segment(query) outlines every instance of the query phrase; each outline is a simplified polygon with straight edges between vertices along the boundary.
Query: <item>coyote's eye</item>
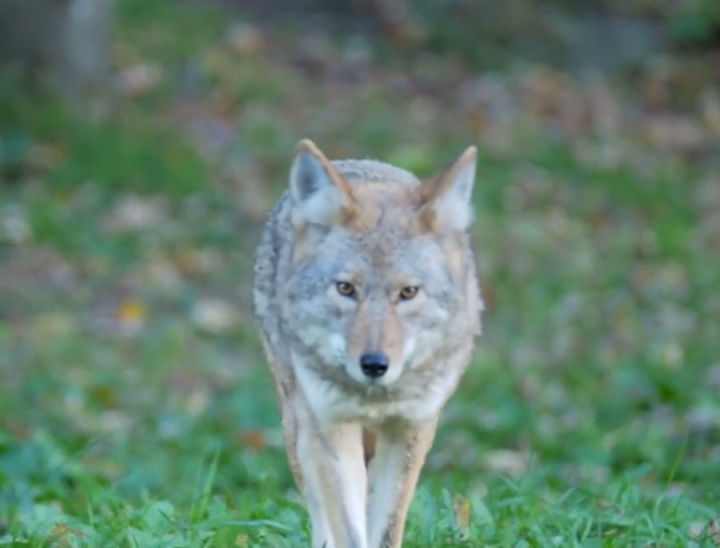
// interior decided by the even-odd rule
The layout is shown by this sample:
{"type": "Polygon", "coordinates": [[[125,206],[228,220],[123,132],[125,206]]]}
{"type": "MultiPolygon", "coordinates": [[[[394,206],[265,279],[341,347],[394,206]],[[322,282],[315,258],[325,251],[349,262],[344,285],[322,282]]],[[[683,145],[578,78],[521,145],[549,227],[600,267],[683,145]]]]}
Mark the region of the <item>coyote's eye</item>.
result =
{"type": "Polygon", "coordinates": [[[413,299],[417,294],[420,289],[416,286],[408,286],[401,289],[399,293],[400,300],[404,300],[405,301],[413,299]]]}
{"type": "Polygon", "coordinates": [[[345,297],[352,298],[356,295],[356,290],[354,286],[350,283],[346,282],[336,282],[336,288],[339,294],[345,297]]]}

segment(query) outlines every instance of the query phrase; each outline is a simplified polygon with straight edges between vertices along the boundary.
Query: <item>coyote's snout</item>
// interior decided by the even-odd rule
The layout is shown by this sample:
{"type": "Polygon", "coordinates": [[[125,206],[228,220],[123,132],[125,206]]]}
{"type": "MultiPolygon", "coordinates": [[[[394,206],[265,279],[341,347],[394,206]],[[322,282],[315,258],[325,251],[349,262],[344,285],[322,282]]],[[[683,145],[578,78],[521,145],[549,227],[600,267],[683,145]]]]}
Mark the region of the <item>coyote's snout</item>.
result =
{"type": "Polygon", "coordinates": [[[271,214],[258,249],[255,266],[254,309],[279,395],[288,455],[293,474],[306,499],[311,520],[314,548],[395,548],[400,546],[405,518],[425,456],[433,441],[437,418],[470,361],[476,335],[480,332],[481,303],[467,230],[472,220],[471,198],[475,174],[476,150],[472,146],[450,167],[423,181],[401,168],[373,160],[328,160],[311,141],[301,141],[290,172],[289,188],[271,214]]]}
{"type": "MultiPolygon", "coordinates": [[[[363,382],[389,385],[400,378],[413,344],[407,334],[397,306],[401,298],[393,293],[387,294],[381,290],[378,295],[356,297],[346,336],[349,350],[349,360],[345,366],[349,375],[363,382]]],[[[403,288],[408,297],[415,288],[403,288]]]]}

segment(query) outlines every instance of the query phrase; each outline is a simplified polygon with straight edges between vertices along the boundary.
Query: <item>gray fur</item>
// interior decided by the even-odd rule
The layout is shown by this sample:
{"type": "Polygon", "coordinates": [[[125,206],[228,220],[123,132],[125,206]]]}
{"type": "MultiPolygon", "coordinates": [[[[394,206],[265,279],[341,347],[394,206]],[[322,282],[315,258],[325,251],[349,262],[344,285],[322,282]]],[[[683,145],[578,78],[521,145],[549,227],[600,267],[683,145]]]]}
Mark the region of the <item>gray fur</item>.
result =
{"type": "MultiPolygon", "coordinates": [[[[307,357],[318,374],[348,391],[372,400],[411,397],[422,397],[423,390],[448,368],[448,359],[467,361],[473,346],[471,342],[480,331],[480,313],[483,309],[477,286],[474,259],[468,244],[463,251],[464,279],[454,282],[439,258],[437,243],[425,238],[420,241],[409,240],[397,226],[390,210],[386,220],[360,240],[349,238],[341,231],[324,235],[320,239],[323,251],[321,260],[297,268],[292,261],[294,237],[291,221],[292,197],[286,191],[273,209],[266,224],[256,256],[253,300],[255,316],[275,358],[279,381],[294,384],[294,377],[290,363],[290,347],[307,357]],[[332,304],[323,301],[325,290],[336,272],[346,264],[353,263],[360,269],[370,270],[373,266],[365,253],[372,246],[383,249],[382,255],[395,258],[393,264],[415,265],[415,273],[426,282],[435,281],[435,286],[427,284],[434,301],[449,317],[439,313],[424,319],[423,329],[444,331],[444,344],[426,357],[426,368],[417,368],[409,382],[385,389],[358,386],[340,369],[324,365],[313,348],[304,347],[297,334],[298,329],[324,319],[327,324],[340,324],[332,304]],[[469,306],[469,314],[460,310],[469,306]]],[[[415,175],[403,169],[377,160],[361,159],[332,161],[338,171],[352,186],[371,183],[381,185],[390,182],[416,187],[421,182],[415,175]]]]}
{"type": "Polygon", "coordinates": [[[303,492],[312,521],[312,548],[400,548],[408,508],[441,411],[471,361],[482,309],[474,258],[465,229],[474,174],[475,151],[469,149],[455,164],[459,168],[426,184],[406,170],[376,160],[337,160],[331,163],[342,179],[329,172],[325,158],[309,141],[298,149],[306,156],[293,164],[290,186],[270,213],[255,256],[253,307],[278,394],[289,463],[298,487],[303,492]],[[360,372],[359,357],[362,353],[382,351],[390,357],[389,371],[375,383],[360,372]],[[355,286],[352,296],[338,290],[337,281],[355,286]],[[418,293],[401,300],[402,289],[419,287],[418,293]],[[422,184],[439,185],[421,189],[422,184]]]}

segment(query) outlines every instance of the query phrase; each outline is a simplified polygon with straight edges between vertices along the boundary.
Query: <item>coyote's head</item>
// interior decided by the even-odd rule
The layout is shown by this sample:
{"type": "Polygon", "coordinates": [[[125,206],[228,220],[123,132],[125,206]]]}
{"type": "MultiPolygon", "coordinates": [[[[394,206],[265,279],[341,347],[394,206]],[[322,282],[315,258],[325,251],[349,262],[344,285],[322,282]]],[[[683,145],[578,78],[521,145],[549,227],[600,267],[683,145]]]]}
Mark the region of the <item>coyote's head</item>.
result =
{"type": "Polygon", "coordinates": [[[387,386],[397,381],[404,372],[441,361],[459,338],[465,340],[475,334],[478,310],[477,297],[473,266],[466,231],[472,220],[471,199],[475,175],[476,149],[470,146],[451,167],[422,182],[392,176],[402,171],[387,166],[379,173],[362,173],[363,169],[372,169],[372,164],[363,161],[350,168],[340,162],[330,162],[310,140],[301,140],[290,174],[291,216],[295,243],[291,275],[284,290],[292,333],[317,368],[332,368],[361,384],[387,386]]]}

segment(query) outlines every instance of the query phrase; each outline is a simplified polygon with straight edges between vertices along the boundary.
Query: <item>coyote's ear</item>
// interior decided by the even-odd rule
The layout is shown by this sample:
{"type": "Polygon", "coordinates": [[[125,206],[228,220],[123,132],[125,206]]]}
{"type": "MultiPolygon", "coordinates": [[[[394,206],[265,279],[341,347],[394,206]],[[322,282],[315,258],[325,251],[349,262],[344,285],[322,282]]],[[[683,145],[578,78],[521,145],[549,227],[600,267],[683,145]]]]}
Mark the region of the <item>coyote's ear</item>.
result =
{"type": "Polygon", "coordinates": [[[292,199],[294,204],[294,218],[296,222],[306,222],[323,225],[339,222],[347,217],[353,210],[354,202],[349,186],[325,156],[310,139],[303,139],[298,143],[296,156],[291,168],[289,185],[292,199]]]}
{"type": "Polygon", "coordinates": [[[423,230],[439,232],[460,231],[467,229],[473,220],[472,199],[476,171],[477,147],[471,146],[448,168],[442,171],[433,177],[424,181],[421,188],[420,224],[423,230]]]}

